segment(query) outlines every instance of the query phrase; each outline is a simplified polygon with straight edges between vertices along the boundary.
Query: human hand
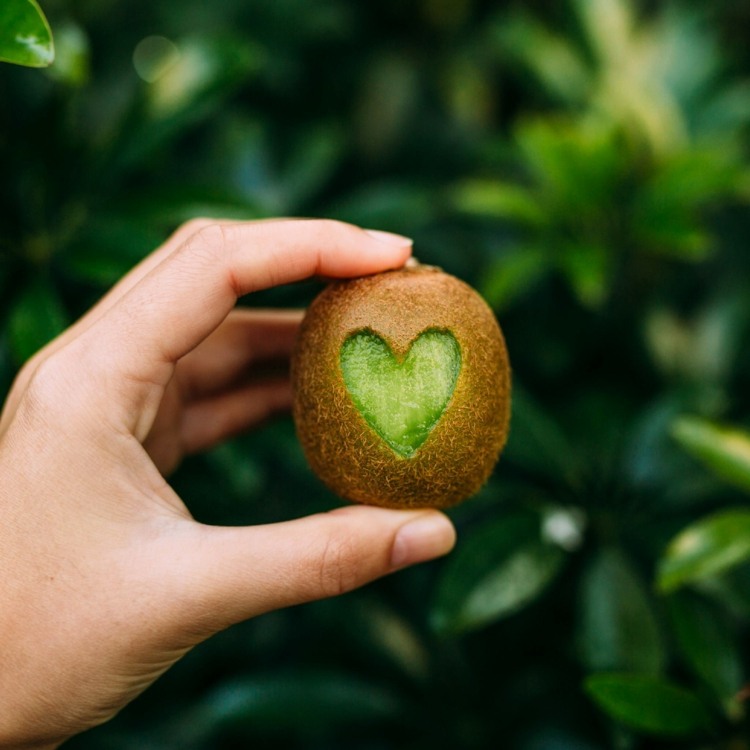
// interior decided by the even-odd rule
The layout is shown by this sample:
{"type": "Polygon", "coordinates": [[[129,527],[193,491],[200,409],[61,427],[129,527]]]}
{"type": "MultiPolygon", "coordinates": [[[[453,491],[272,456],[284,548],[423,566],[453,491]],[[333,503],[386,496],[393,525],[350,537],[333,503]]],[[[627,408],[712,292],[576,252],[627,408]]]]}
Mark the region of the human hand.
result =
{"type": "Polygon", "coordinates": [[[116,286],[95,308],[25,365],[7,399],[0,426],[0,748],[53,748],[70,736],[109,719],[197,643],[232,624],[270,610],[341,593],[399,568],[447,553],[455,538],[450,521],[435,511],[401,511],[355,506],[273,525],[240,528],[211,527],[197,523],[164,478],[185,453],[200,450],[289,404],[288,383],[282,379],[248,380],[248,369],[257,362],[287,355],[299,320],[298,314],[232,310],[238,296],[311,276],[350,277],[401,266],[410,254],[410,242],[336,222],[307,220],[239,223],[198,220],[184,226],[116,286]]]}

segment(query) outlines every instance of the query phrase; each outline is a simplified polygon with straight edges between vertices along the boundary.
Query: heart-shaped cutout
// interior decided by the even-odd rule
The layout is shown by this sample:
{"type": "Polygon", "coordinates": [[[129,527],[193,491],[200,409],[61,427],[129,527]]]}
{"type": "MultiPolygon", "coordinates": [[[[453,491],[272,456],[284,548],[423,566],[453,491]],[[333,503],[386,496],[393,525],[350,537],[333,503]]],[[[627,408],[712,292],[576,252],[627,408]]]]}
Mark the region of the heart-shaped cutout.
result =
{"type": "Polygon", "coordinates": [[[428,329],[419,335],[413,342],[405,357],[400,362],[389,346],[380,336],[368,330],[358,332],[348,337],[341,348],[340,361],[344,381],[355,405],[366,421],[395,452],[403,457],[411,457],[425,441],[442,416],[453,394],[461,366],[461,354],[459,345],[452,333],[446,330],[428,329]]]}

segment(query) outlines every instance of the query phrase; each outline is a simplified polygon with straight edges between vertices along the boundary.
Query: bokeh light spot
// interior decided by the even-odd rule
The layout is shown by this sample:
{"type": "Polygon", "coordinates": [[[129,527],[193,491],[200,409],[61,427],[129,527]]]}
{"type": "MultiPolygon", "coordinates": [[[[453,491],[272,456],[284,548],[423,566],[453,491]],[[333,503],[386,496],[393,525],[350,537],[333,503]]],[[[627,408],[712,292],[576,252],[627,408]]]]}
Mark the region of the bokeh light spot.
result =
{"type": "Polygon", "coordinates": [[[168,38],[161,36],[148,36],[141,40],[136,46],[133,53],[133,65],[139,77],[147,83],[153,83],[166,73],[178,60],[180,56],[180,52],[177,46],[168,38]]]}

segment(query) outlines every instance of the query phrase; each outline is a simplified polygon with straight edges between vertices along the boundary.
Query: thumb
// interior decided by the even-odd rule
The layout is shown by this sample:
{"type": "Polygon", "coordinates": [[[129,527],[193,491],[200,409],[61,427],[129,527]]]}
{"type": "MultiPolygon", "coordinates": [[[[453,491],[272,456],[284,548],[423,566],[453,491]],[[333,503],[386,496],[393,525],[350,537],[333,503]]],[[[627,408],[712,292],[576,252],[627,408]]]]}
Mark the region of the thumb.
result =
{"type": "Polygon", "coordinates": [[[401,511],[363,506],[351,506],[297,520],[263,526],[230,528],[202,527],[203,540],[193,550],[191,557],[197,568],[192,577],[195,610],[190,614],[191,627],[199,626],[207,633],[220,630],[237,622],[271,610],[344,593],[398,569],[443,555],[451,550],[455,542],[455,530],[449,519],[437,510],[401,511]]]}

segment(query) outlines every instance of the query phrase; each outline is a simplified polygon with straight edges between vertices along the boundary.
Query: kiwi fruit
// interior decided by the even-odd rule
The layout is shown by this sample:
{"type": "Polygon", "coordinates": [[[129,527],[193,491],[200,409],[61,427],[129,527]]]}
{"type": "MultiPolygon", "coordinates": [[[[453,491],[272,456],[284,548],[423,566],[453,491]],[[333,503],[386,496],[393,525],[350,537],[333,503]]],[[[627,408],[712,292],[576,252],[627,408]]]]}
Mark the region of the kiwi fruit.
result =
{"type": "Polygon", "coordinates": [[[293,412],[298,435],[309,464],[322,481],[338,495],[351,501],[396,508],[449,507],[475,494],[488,478],[506,441],[510,414],[510,370],[504,339],[493,313],[476,291],[462,281],[433,267],[414,264],[401,269],[330,284],[311,304],[302,323],[292,360],[293,412]]]}

